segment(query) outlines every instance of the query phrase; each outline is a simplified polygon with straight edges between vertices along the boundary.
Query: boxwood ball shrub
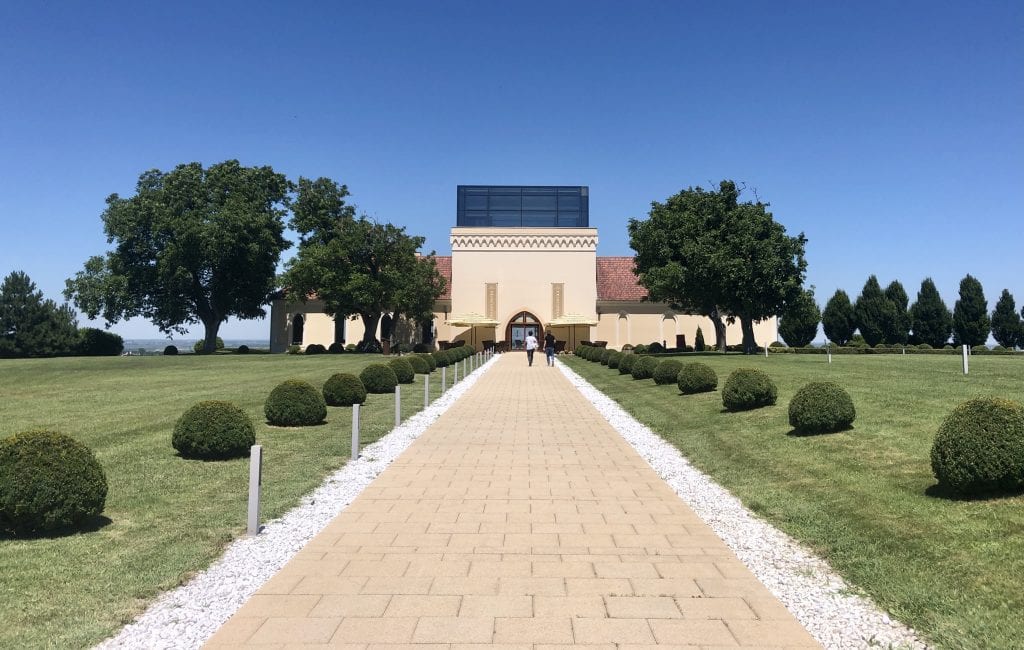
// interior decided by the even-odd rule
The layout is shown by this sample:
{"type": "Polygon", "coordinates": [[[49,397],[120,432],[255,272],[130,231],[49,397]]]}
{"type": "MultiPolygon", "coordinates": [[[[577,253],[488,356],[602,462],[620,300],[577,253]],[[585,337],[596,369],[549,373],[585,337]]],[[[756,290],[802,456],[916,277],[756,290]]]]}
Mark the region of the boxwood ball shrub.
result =
{"type": "Polygon", "coordinates": [[[250,348],[247,345],[243,344],[236,349],[236,353],[239,354],[247,354],[250,352],[250,348]]]}
{"type": "Polygon", "coordinates": [[[437,367],[437,362],[435,356],[431,353],[422,353],[418,355],[428,364],[429,372],[433,372],[437,367]]]}
{"type": "Polygon", "coordinates": [[[829,381],[809,383],[800,388],[789,403],[789,423],[798,432],[804,434],[815,434],[839,431],[849,428],[855,419],[856,411],[850,395],[839,384],[829,381]]]}
{"type": "Polygon", "coordinates": [[[631,374],[634,364],[639,357],[635,354],[629,353],[627,354],[623,354],[619,361],[618,369],[620,374],[631,374]]]}
{"type": "Polygon", "coordinates": [[[341,354],[345,352],[345,347],[343,343],[337,342],[333,342],[327,347],[327,352],[331,354],[341,354]]]}
{"type": "Polygon", "coordinates": [[[327,348],[320,344],[309,344],[305,349],[304,353],[308,355],[327,354],[327,348]]]}
{"type": "Polygon", "coordinates": [[[436,367],[440,367],[443,368],[449,365],[449,357],[446,350],[439,350],[431,353],[435,361],[436,367]]]}
{"type": "Polygon", "coordinates": [[[241,408],[230,402],[224,401],[202,401],[188,409],[176,422],[172,436],[172,445],[183,457],[201,459],[224,459],[247,455],[251,446],[255,444],[255,430],[251,419],[241,408]]]}
{"type": "Polygon", "coordinates": [[[632,377],[637,380],[643,380],[652,378],[654,371],[660,361],[656,358],[648,356],[640,356],[634,364],[631,370],[632,377]]]}
{"type": "Polygon", "coordinates": [[[393,359],[387,364],[394,372],[398,383],[405,384],[413,383],[415,379],[415,371],[409,361],[403,357],[393,359]]]}
{"type": "Polygon", "coordinates": [[[610,353],[614,351],[606,348],[602,348],[598,360],[601,365],[608,366],[608,360],[610,353]]]}
{"type": "Polygon", "coordinates": [[[665,359],[656,366],[653,374],[653,378],[656,384],[661,385],[673,384],[677,382],[678,374],[682,367],[682,363],[674,359],[665,359]]]}
{"type": "Polygon", "coordinates": [[[326,404],[332,406],[350,406],[364,403],[367,396],[367,391],[360,379],[354,375],[347,373],[338,373],[333,375],[325,382],[322,391],[326,404]]]}
{"type": "Polygon", "coordinates": [[[777,399],[777,387],[768,375],[761,370],[749,368],[740,368],[733,371],[726,380],[722,390],[722,398],[725,409],[729,411],[737,411],[748,410],[775,404],[777,399]]]}
{"type": "Polygon", "coordinates": [[[417,354],[410,354],[404,357],[404,358],[412,368],[415,374],[430,374],[430,369],[428,363],[423,357],[417,354]]]}
{"type": "Polygon", "coordinates": [[[163,355],[170,356],[177,355],[179,352],[177,347],[173,345],[167,345],[163,351],[163,355]]]}
{"type": "Polygon", "coordinates": [[[108,486],[104,471],[90,449],[67,435],[42,429],[26,431],[0,440],[0,529],[16,535],[38,533],[76,526],[101,513],[104,509],[108,486]]]}
{"type": "Polygon", "coordinates": [[[618,351],[613,350],[609,352],[607,359],[607,364],[608,368],[614,369],[618,368],[619,362],[624,354],[618,351]]]}
{"type": "Polygon", "coordinates": [[[368,392],[375,394],[382,394],[393,393],[398,383],[398,379],[394,371],[390,366],[382,364],[368,364],[360,373],[359,377],[368,392]]]}
{"type": "Polygon", "coordinates": [[[940,485],[965,496],[982,495],[995,492],[1016,492],[1024,489],[1024,407],[1019,403],[1001,398],[976,398],[960,404],[941,424],[931,450],[931,464],[933,472],[940,485]]]}
{"type": "Polygon", "coordinates": [[[677,375],[677,386],[682,394],[692,394],[715,391],[718,384],[718,377],[714,370],[706,364],[697,362],[691,362],[683,365],[677,375]]]}
{"type": "Polygon", "coordinates": [[[294,379],[283,382],[273,389],[265,402],[264,411],[267,420],[271,425],[282,426],[307,426],[321,423],[326,418],[326,404],[321,392],[312,385],[305,381],[294,379]]]}

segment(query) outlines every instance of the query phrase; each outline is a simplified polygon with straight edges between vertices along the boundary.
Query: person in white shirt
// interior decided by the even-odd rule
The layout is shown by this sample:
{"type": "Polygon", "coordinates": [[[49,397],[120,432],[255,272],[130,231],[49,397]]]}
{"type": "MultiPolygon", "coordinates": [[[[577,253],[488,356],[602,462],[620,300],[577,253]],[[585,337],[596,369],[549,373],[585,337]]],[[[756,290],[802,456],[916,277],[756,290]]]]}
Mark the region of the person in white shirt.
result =
{"type": "Polygon", "coordinates": [[[534,354],[535,351],[539,346],[538,340],[535,335],[533,330],[529,330],[525,342],[525,346],[527,354],[529,366],[532,366],[534,354]]]}

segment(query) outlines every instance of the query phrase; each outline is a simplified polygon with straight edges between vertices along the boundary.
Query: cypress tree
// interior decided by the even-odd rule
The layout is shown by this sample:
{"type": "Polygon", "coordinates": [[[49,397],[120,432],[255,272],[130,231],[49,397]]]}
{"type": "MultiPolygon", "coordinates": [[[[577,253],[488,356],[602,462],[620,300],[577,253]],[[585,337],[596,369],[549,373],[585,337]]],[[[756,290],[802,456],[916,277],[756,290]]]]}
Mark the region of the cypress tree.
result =
{"type": "Polygon", "coordinates": [[[697,352],[703,352],[705,349],[705,342],[703,334],[701,329],[698,325],[695,336],[695,341],[694,350],[697,352]]]}
{"type": "Polygon", "coordinates": [[[853,307],[848,296],[845,291],[839,289],[828,302],[822,314],[822,323],[826,337],[838,346],[846,345],[851,339],[856,328],[853,307]]]}
{"type": "Polygon", "coordinates": [[[987,341],[991,323],[988,313],[987,304],[981,283],[975,278],[969,274],[960,281],[959,298],[955,305],[953,315],[953,327],[954,337],[958,344],[965,344],[969,346],[982,345],[987,341]]]}
{"type": "Polygon", "coordinates": [[[926,278],[922,283],[915,303],[910,307],[911,326],[915,339],[936,348],[942,348],[949,339],[952,329],[952,316],[938,292],[931,278],[926,278]]]}
{"type": "Polygon", "coordinates": [[[817,334],[818,324],[821,319],[821,313],[814,299],[813,286],[810,290],[801,291],[793,301],[785,306],[779,325],[779,333],[788,346],[795,347],[803,347],[810,344],[817,334]]]}
{"type": "Polygon", "coordinates": [[[1024,344],[1024,325],[1017,313],[1014,298],[1008,290],[1004,288],[991,316],[991,327],[993,336],[999,344],[1007,348],[1011,349],[1024,344]]]}
{"type": "Polygon", "coordinates": [[[891,344],[907,344],[911,324],[908,309],[909,298],[900,281],[894,280],[886,288],[884,294],[893,306],[894,316],[891,326],[885,334],[884,342],[891,344]]]}
{"type": "Polygon", "coordinates": [[[895,329],[896,311],[895,307],[889,299],[885,296],[875,275],[871,275],[865,284],[863,289],[854,306],[855,322],[859,331],[869,346],[873,347],[882,342],[886,332],[890,332],[895,329]]]}

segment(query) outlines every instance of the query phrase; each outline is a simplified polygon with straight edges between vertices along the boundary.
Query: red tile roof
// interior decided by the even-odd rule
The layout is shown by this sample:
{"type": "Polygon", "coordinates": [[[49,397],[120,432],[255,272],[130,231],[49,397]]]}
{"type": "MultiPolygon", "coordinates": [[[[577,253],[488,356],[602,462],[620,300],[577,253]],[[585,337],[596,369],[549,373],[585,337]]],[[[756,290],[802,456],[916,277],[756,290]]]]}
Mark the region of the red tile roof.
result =
{"type": "Polygon", "coordinates": [[[640,301],[648,297],[648,291],[638,283],[637,278],[633,271],[634,257],[596,257],[596,263],[597,299],[613,301],[640,301]]]}
{"type": "Polygon", "coordinates": [[[451,299],[452,274],[451,257],[449,256],[435,256],[434,258],[437,269],[441,275],[446,279],[446,286],[444,292],[440,297],[440,299],[451,299]]]}

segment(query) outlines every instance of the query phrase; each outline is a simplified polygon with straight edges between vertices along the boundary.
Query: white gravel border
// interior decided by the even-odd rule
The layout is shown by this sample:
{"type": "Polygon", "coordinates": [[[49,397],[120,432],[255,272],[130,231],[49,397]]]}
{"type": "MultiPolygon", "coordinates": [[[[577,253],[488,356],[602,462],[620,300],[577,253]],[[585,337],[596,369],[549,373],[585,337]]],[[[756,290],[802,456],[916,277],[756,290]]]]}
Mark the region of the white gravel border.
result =
{"type": "Polygon", "coordinates": [[[689,463],[678,450],[636,420],[610,398],[592,386],[564,364],[558,362],[561,371],[688,505],[715,531],[754,574],[795,616],[824,647],[837,650],[886,647],[924,649],[928,647],[915,631],[892,619],[867,598],[859,595],[823,561],[787,535],[758,518],[745,508],[739,500],[689,463]]]}
{"type": "Polygon", "coordinates": [[[138,618],[113,637],[95,647],[105,649],[121,648],[174,649],[199,648],[268,580],[290,560],[300,549],[353,501],[368,485],[442,414],[473,385],[476,381],[499,357],[495,356],[451,388],[424,410],[411,417],[376,442],[362,449],[359,459],[351,461],[325,479],[324,483],[279,519],[267,522],[257,536],[238,539],[229,545],[223,554],[215,563],[182,586],[161,596],[138,618]]]}

